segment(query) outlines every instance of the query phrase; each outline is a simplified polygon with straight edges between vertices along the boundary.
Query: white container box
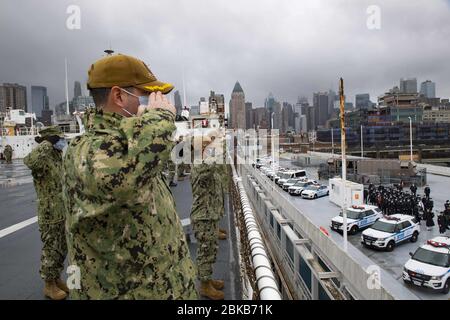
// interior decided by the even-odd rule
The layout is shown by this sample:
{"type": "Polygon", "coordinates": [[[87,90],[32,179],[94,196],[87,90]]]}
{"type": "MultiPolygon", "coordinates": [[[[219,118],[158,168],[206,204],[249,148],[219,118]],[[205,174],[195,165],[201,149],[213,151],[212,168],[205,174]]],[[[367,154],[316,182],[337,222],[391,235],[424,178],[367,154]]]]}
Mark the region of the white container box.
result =
{"type": "Polygon", "coordinates": [[[332,202],[340,207],[343,205],[344,197],[344,191],[345,189],[346,205],[348,207],[355,205],[358,206],[363,204],[364,200],[363,194],[364,190],[364,186],[361,184],[355,183],[347,180],[344,189],[344,184],[342,178],[334,178],[329,180],[329,190],[330,194],[329,198],[331,202],[332,202]]]}

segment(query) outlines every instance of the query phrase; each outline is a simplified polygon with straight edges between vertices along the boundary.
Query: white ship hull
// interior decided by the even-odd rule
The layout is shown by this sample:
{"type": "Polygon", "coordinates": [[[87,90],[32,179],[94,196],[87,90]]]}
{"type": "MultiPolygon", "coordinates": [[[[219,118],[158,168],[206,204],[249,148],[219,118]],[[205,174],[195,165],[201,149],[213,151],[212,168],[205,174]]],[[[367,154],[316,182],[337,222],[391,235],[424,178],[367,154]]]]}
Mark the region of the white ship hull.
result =
{"type": "Polygon", "coordinates": [[[12,159],[22,159],[28,155],[38,144],[34,141],[35,135],[19,135],[17,136],[0,136],[0,152],[3,153],[4,147],[9,144],[13,149],[12,159]]]}

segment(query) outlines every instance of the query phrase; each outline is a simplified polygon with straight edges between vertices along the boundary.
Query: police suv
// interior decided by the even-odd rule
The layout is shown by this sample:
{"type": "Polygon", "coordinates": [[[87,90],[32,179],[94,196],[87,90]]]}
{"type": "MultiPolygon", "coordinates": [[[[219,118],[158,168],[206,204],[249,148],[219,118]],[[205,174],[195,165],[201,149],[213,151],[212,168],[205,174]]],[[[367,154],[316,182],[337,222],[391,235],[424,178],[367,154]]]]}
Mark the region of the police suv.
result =
{"type": "Polygon", "coordinates": [[[417,241],[420,231],[420,227],[416,219],[412,216],[400,214],[396,214],[389,216],[385,216],[377,221],[369,228],[363,231],[361,239],[362,244],[369,247],[384,249],[388,251],[392,251],[396,245],[407,240],[413,242],[417,241]]]}
{"type": "Polygon", "coordinates": [[[450,238],[448,237],[439,236],[427,241],[428,242],[417,249],[414,254],[410,253],[411,257],[404,266],[403,275],[404,283],[431,288],[435,290],[438,290],[445,294],[449,294],[450,280],[450,238]]]}
{"type": "MultiPolygon", "coordinates": [[[[376,206],[372,205],[363,205],[361,206],[354,206],[347,208],[346,212],[347,214],[347,231],[353,235],[362,229],[366,228],[372,225],[379,219],[383,217],[382,211],[376,206]]],[[[335,231],[343,231],[343,213],[341,212],[339,216],[332,218],[331,223],[331,229],[335,231]]]]}

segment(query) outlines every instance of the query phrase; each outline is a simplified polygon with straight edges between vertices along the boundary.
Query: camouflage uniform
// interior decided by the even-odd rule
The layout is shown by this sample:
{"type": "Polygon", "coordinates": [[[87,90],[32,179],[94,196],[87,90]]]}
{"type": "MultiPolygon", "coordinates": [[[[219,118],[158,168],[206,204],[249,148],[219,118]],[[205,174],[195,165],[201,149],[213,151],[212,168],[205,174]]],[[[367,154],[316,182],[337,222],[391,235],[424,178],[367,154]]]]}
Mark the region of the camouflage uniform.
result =
{"type": "Polygon", "coordinates": [[[184,163],[185,162],[180,162],[182,163],[178,164],[177,169],[177,175],[178,177],[182,177],[184,174],[186,166],[184,163]]]}
{"type": "Polygon", "coordinates": [[[55,149],[51,143],[47,141],[42,141],[24,160],[24,164],[31,169],[38,200],[38,221],[41,238],[43,245],[42,249],[40,275],[45,281],[59,279],[64,267],[64,262],[67,254],[67,250],[65,232],[65,218],[62,191],[61,177],[62,163],[62,156],[61,152],[55,149]]]}
{"type": "Polygon", "coordinates": [[[8,164],[12,162],[11,159],[12,161],[12,155],[13,151],[12,147],[8,144],[9,145],[6,145],[4,149],[4,153],[5,159],[8,164]]]}
{"type": "Polygon", "coordinates": [[[195,236],[198,242],[197,251],[197,260],[198,276],[199,280],[204,281],[211,280],[213,271],[212,268],[216,260],[218,245],[218,235],[219,221],[222,215],[223,205],[221,175],[218,169],[218,165],[214,163],[204,163],[213,158],[209,157],[203,164],[194,164],[191,168],[191,179],[193,198],[193,203],[191,213],[191,221],[195,236]]]}
{"type": "Polygon", "coordinates": [[[167,167],[168,177],[167,176],[168,181],[166,182],[171,183],[169,182],[174,182],[174,178],[176,170],[176,166],[174,162],[171,160],[170,159],[167,163],[167,167]]]}
{"type": "Polygon", "coordinates": [[[196,299],[195,278],[195,269],[190,256],[180,220],[177,215],[173,197],[162,175],[163,164],[168,160],[173,144],[170,140],[171,134],[175,129],[174,116],[170,111],[157,109],[147,110],[142,116],[126,118],[118,114],[92,109],[85,114],[86,133],[71,142],[64,160],[64,191],[67,219],[68,240],[70,263],[79,267],[81,275],[81,290],[71,290],[71,298],[80,299],[196,299]]]}

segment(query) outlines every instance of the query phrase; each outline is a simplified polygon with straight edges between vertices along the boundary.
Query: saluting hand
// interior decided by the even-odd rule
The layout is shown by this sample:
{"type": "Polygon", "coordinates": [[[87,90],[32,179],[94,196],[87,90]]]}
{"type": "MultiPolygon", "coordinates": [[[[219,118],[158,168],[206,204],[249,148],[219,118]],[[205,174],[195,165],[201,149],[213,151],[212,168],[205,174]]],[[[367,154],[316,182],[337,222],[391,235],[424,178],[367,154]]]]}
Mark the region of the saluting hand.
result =
{"type": "Polygon", "coordinates": [[[150,95],[148,108],[151,109],[162,109],[167,110],[173,113],[173,114],[177,113],[175,108],[170,102],[165,95],[163,95],[159,90],[157,93],[153,92],[150,95]]]}

